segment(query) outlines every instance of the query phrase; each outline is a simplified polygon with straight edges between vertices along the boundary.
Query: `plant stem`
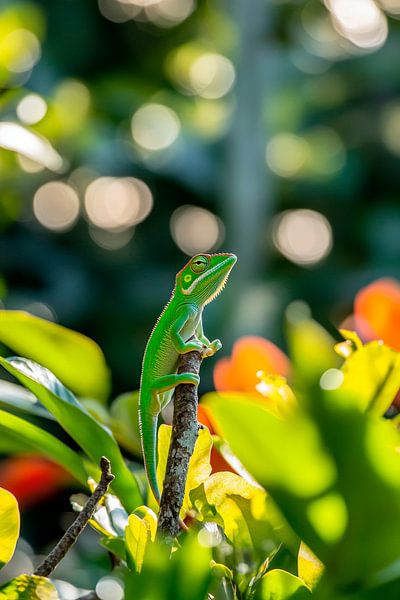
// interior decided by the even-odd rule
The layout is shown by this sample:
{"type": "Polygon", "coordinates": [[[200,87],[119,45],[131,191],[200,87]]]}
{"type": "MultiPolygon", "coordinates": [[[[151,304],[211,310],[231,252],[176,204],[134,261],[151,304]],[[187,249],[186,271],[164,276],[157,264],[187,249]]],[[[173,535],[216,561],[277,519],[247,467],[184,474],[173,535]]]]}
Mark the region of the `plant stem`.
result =
{"type": "MultiPolygon", "coordinates": [[[[197,386],[190,384],[182,384],[176,387],[174,397],[174,411],[171,440],[167,462],[159,513],[157,536],[170,543],[180,530],[180,524],[179,515],[183,501],[188,470],[189,462],[193,452],[198,433],[197,411],[198,401],[197,386]]],[[[202,358],[201,352],[193,351],[180,356],[177,373],[190,373],[199,374],[202,358]]]]}
{"type": "Polygon", "coordinates": [[[100,461],[101,474],[101,478],[99,483],[80,513],[56,545],[45,559],[35,570],[33,574],[46,577],[49,576],[69,550],[72,547],[92,516],[98,502],[105,494],[110,484],[114,480],[114,476],[111,472],[111,465],[109,460],[103,456],[100,461]]]}

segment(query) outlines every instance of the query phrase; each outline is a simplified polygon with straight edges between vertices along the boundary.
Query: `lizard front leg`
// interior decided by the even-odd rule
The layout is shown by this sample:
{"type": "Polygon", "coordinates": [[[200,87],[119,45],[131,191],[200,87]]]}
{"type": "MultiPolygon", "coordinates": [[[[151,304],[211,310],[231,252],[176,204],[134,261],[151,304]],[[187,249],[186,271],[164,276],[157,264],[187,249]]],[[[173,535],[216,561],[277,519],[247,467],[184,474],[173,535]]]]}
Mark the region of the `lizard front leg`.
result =
{"type": "Polygon", "coordinates": [[[159,377],[154,380],[151,385],[152,402],[151,407],[151,411],[154,416],[157,416],[164,407],[162,400],[163,393],[172,389],[181,384],[192,384],[198,386],[200,381],[199,375],[192,373],[181,373],[179,374],[171,374],[159,377]]]}
{"type": "Polygon", "coordinates": [[[202,320],[202,318],[200,318],[199,322],[196,329],[196,336],[202,344],[206,347],[203,353],[203,357],[209,357],[214,355],[218,351],[222,348],[222,342],[218,339],[211,341],[204,335],[202,320]]]}

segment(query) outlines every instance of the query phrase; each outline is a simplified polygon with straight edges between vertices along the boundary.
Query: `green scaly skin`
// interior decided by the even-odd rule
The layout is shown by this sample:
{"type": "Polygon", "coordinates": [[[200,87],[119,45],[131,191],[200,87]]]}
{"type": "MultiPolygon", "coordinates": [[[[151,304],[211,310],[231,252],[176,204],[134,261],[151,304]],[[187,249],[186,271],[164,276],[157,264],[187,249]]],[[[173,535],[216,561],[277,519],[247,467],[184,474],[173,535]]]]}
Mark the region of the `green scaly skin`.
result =
{"type": "Polygon", "coordinates": [[[199,384],[199,377],[191,373],[177,374],[179,355],[194,351],[200,351],[205,357],[212,356],[222,347],[220,340],[209,341],[203,332],[202,315],[204,306],[212,301],[222,290],[237,259],[234,254],[201,254],[194,256],[176,276],[176,283],[170,299],[160,316],[150,336],[145,351],[142,368],[139,404],[139,419],[142,447],[147,478],[151,489],[158,503],[161,501],[156,475],[157,427],[158,414],[169,402],[178,384],[199,384]]]}

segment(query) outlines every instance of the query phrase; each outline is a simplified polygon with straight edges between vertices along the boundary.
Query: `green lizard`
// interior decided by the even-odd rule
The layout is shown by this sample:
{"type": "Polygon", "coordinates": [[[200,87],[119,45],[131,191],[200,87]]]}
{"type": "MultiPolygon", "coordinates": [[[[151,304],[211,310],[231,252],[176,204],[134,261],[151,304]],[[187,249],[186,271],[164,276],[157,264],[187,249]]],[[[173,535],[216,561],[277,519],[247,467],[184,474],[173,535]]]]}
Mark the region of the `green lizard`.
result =
{"type": "Polygon", "coordinates": [[[213,356],[222,346],[220,340],[209,341],[203,332],[202,315],[204,306],[212,301],[222,290],[237,259],[234,254],[223,254],[201,254],[194,256],[176,276],[176,282],[170,299],[156,323],[148,341],[143,358],[139,403],[139,419],[142,447],[147,478],[151,489],[157,501],[160,502],[160,493],[156,478],[157,430],[158,414],[169,402],[178,384],[199,384],[199,376],[191,373],[177,373],[179,355],[194,351],[200,351],[205,356],[213,356]]]}

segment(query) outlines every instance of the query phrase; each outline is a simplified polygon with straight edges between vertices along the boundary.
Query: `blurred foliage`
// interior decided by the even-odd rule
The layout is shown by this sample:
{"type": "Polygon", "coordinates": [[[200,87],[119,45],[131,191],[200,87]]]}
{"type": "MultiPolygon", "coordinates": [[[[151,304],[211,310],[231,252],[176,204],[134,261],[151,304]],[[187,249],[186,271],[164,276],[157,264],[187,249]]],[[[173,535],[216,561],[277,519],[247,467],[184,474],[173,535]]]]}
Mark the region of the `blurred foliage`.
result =
{"type": "MultiPolygon", "coordinates": [[[[124,586],[127,598],[203,600],[208,592],[218,600],[315,597],[322,600],[397,600],[400,592],[399,555],[396,537],[400,515],[398,419],[381,419],[396,412],[392,402],[400,386],[399,353],[400,296],[399,279],[400,92],[398,0],[296,0],[178,0],[137,1],[2,0],[0,8],[0,357],[18,353],[25,358],[1,359],[3,376],[20,382],[0,381],[0,450],[2,454],[39,453],[63,466],[82,490],[89,491],[98,477],[98,458],[107,453],[117,480],[92,520],[104,547],[123,563],[104,579],[116,598],[124,586]],[[238,253],[238,268],[226,293],[207,312],[207,330],[222,338],[228,351],[213,373],[217,393],[206,394],[201,413],[212,435],[202,432],[192,463],[184,509],[192,521],[190,536],[181,536],[172,555],[154,540],[154,518],[141,463],[138,425],[135,418],[139,383],[141,359],[150,328],[167,300],[183,255],[221,248],[238,253]],[[312,320],[304,303],[291,303],[287,313],[287,341],[280,328],[286,305],[300,297],[310,304],[323,327],[312,320]],[[260,334],[287,348],[290,359],[268,340],[256,341],[260,334]]],[[[27,576],[13,578],[0,597],[64,597],[61,586],[27,576]]],[[[0,526],[0,560],[7,563],[17,533],[0,526]]],[[[3,492],[0,510],[13,512],[4,522],[16,524],[15,502],[3,492]]],[[[160,472],[165,461],[169,431],[160,429],[160,472]]],[[[84,580],[95,586],[99,571],[96,559],[83,552],[94,578],[84,580]]],[[[211,390],[211,362],[204,364],[203,389],[211,390]]],[[[85,498],[77,496],[73,504],[78,510],[85,498]]]]}
{"type": "MultiPolygon", "coordinates": [[[[86,490],[93,490],[99,474],[97,465],[101,454],[110,456],[116,478],[111,490],[99,504],[90,522],[100,536],[100,545],[114,556],[114,570],[97,584],[114,586],[116,594],[125,589],[125,597],[160,600],[179,597],[205,600],[210,593],[216,600],[281,599],[305,598],[363,600],[397,597],[399,590],[399,549],[394,530],[400,521],[399,442],[398,419],[383,419],[400,386],[399,352],[376,340],[363,344],[355,332],[343,330],[344,341],[337,343],[309,314],[306,305],[296,302],[287,308],[287,330],[291,375],[288,383],[283,377],[260,371],[258,392],[240,391],[212,392],[202,399],[215,430],[231,450],[224,455],[237,472],[213,471],[211,451],[214,437],[207,428],[201,429],[191,458],[181,517],[189,520],[190,530],[178,537],[172,549],[156,538],[158,508],[142,485],[143,468],[138,464],[126,464],[112,432],[82,405],[76,397],[49,370],[26,358],[1,358],[1,365],[42,402],[42,409],[41,426],[28,422],[31,412],[19,406],[19,394],[10,395],[0,412],[0,426],[5,433],[2,445],[12,454],[33,448],[61,464],[86,490]],[[44,428],[52,415],[79,448],[73,450],[44,428]],[[13,397],[16,410],[21,416],[13,414],[13,397]]],[[[5,515],[0,526],[3,565],[10,560],[19,534],[19,511],[13,495],[3,489],[0,495],[0,509],[5,515]]],[[[6,583],[0,592],[28,598],[42,597],[35,587],[47,584],[49,597],[65,597],[47,582],[26,575],[6,583]]],[[[159,458],[157,475],[161,486],[170,442],[171,426],[161,425],[158,440],[159,458]]],[[[80,492],[71,498],[73,508],[80,512],[88,497],[80,492]]],[[[126,412],[112,414],[118,432],[118,419],[126,420],[126,412]]],[[[72,331],[57,332],[70,340],[72,331]]],[[[51,329],[45,327],[43,335],[51,337],[51,329]]],[[[110,418],[103,405],[105,419],[110,418]]]]}

